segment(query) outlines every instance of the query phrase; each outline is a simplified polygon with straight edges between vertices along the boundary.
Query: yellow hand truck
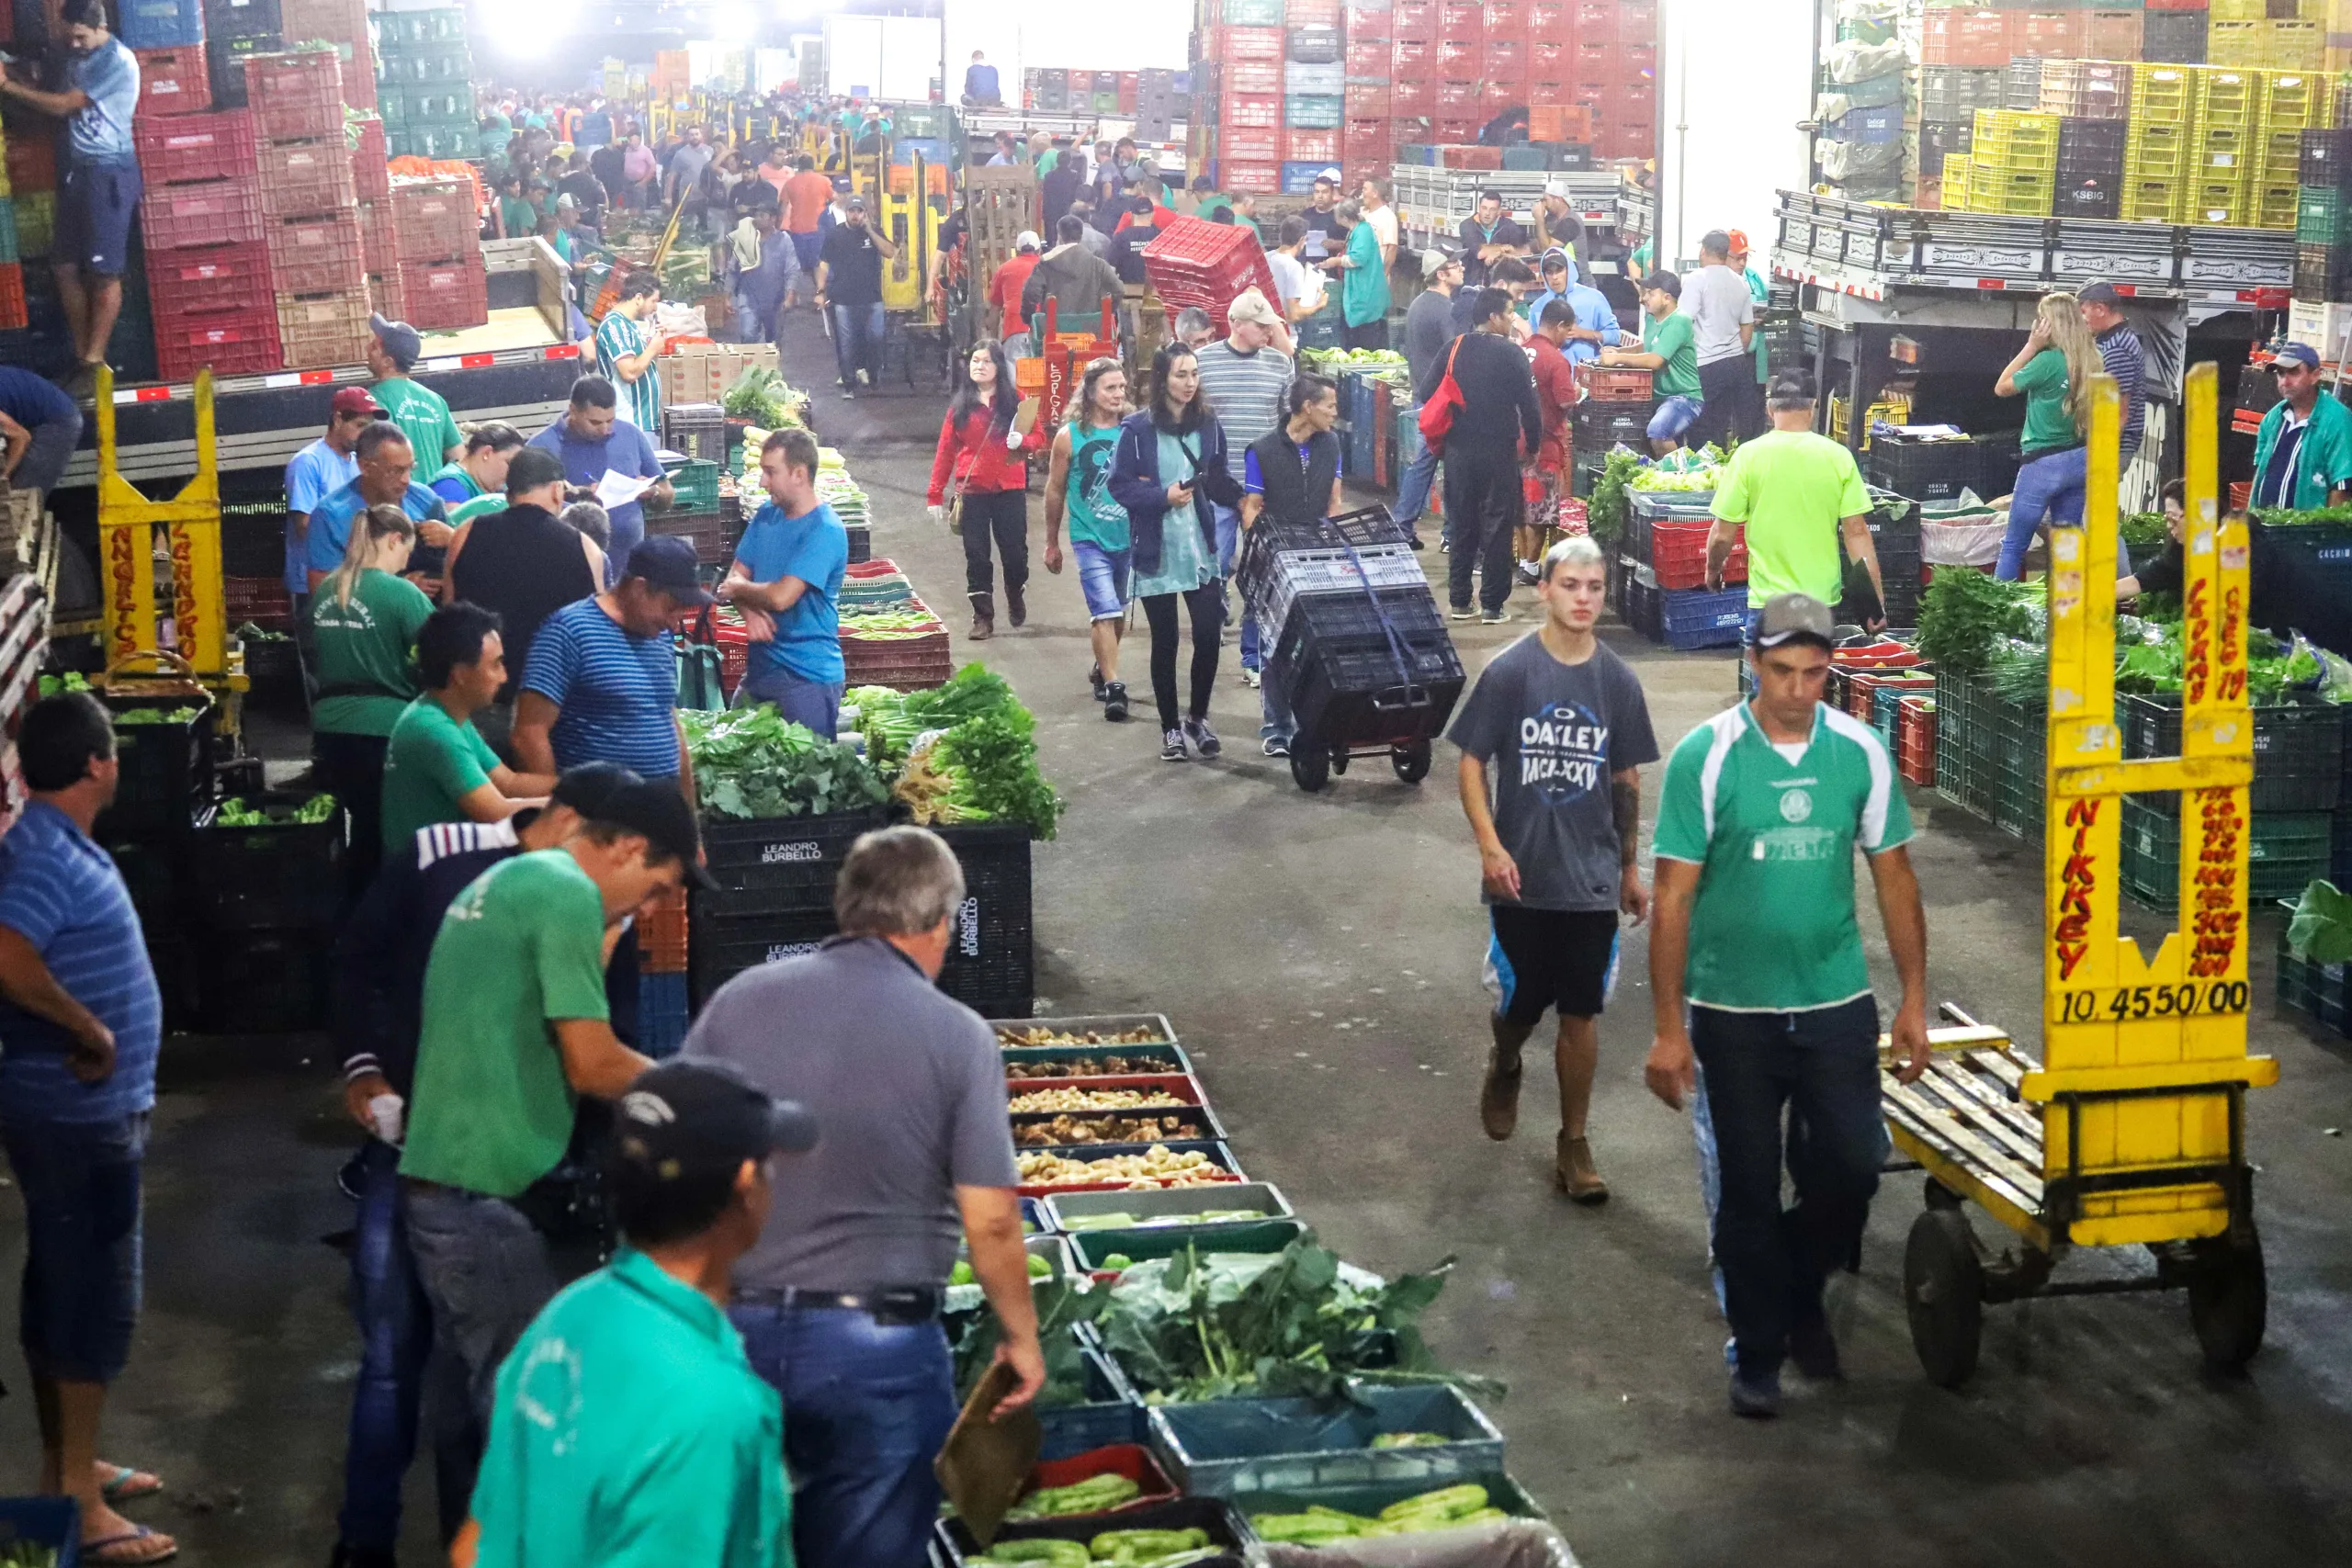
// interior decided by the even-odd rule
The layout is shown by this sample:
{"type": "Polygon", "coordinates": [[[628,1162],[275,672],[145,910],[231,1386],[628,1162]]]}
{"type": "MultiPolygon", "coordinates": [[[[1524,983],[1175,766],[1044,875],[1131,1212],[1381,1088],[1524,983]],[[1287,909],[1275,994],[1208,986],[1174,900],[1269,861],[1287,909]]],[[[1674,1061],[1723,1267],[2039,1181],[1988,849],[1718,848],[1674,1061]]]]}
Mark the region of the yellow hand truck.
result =
{"type": "Polygon", "coordinates": [[[1927,1207],[1910,1228],[1903,1290],[1915,1349],[1930,1382],[1954,1388],[1975,1370],[1984,1304],[2031,1297],[2186,1288],[2193,1328],[2208,1364],[2235,1371],[2261,1347],[2267,1295],[2245,1145],[2244,1093],[2277,1081],[2276,1059],[2246,1055],[2248,881],[2253,737],[2246,689],[2247,533],[2242,522],[2224,522],[2217,508],[2217,369],[2208,363],[2189,371],[2186,388],[2187,562],[2182,755],[2123,761],[2113,692],[2120,397],[2112,378],[2094,377],[2085,525],[2051,530],[2042,1061],[2036,1062],[2006,1033],[1944,1009],[1955,1026],[1931,1031],[1932,1065],[1907,1085],[1883,1061],[1883,1109],[1894,1144],[1926,1171],[1927,1207]],[[2178,928],[2148,957],[2118,930],[2119,818],[2125,794],[2177,791],[2182,803],[2178,928]],[[2072,1247],[2143,1246],[2154,1272],[2121,1279],[2053,1280],[2055,1268],[2072,1247]],[[1996,1253],[1970,1228],[1966,1202],[1972,1201],[2014,1235],[1996,1253]]]}

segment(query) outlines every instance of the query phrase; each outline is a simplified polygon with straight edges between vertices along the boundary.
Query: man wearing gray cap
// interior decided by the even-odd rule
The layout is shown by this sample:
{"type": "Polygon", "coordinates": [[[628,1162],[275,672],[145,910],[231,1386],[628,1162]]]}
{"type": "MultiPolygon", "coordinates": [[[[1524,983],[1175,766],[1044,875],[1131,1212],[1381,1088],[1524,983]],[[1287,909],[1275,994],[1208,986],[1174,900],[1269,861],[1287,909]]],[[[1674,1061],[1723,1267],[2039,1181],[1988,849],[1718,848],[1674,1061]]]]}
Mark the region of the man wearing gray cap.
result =
{"type": "Polygon", "coordinates": [[[886,328],[881,283],[883,262],[897,255],[896,245],[869,223],[865,197],[853,193],[842,199],[842,220],[823,237],[817,266],[815,303],[830,314],[842,396],[853,397],[862,377],[867,386],[877,384],[886,328]]]}
{"type": "Polygon", "coordinates": [[[1676,1110],[1703,1083],[1721,1172],[1712,1237],[1736,1344],[1729,1403],[1736,1415],[1758,1419],[1778,1414],[1782,1359],[1814,1381],[1842,1375],[1822,1303],[1823,1282],[1857,1247],[1888,1144],[1880,1114],[1877,1005],[1858,931],[1852,859],[1857,847],[1866,855],[1902,994],[1891,1032],[1902,1080],[1916,1080],[1928,1063],[1925,912],[1905,846],[1913,832],[1905,797],[1878,732],[1822,700],[1834,634],[1827,605],[1802,593],[1781,593],[1764,604],[1749,659],[1757,694],[1695,728],[1675,749],[1665,771],[1657,825],[1650,965],[1657,1036],[1644,1070],[1650,1090],[1676,1110]],[[1782,1113],[1805,1131],[1786,1159],[1796,1201],[1782,1210],[1782,1113]]]}
{"type": "Polygon", "coordinates": [[[371,336],[366,350],[367,365],[375,380],[370,389],[388,418],[407,434],[421,471],[434,475],[462,452],[465,439],[444,398],[409,378],[422,353],[422,336],[413,326],[376,314],[370,317],[371,336]]]}

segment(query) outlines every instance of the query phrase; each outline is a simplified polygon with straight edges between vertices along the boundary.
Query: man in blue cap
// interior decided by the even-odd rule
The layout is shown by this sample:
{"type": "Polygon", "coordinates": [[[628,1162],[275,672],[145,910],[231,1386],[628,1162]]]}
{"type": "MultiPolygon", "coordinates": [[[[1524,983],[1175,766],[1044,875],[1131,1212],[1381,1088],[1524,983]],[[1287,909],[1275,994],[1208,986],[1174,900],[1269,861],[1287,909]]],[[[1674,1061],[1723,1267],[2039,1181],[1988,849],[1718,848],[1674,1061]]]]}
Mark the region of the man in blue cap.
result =
{"type": "Polygon", "coordinates": [[[2256,433],[2252,503],[2256,508],[2305,511],[2343,503],[2352,484],[2352,412],[2337,397],[2322,393],[2319,354],[2308,344],[2290,342],[2274,357],[2275,378],[2282,400],[2267,412],[2256,433]]]}
{"type": "Polygon", "coordinates": [[[1614,309],[1600,290],[1583,283],[1576,262],[1565,250],[1556,247],[1545,252],[1540,259],[1540,273],[1545,290],[1530,300],[1528,321],[1540,325],[1545,306],[1555,298],[1566,300],[1576,317],[1561,349],[1571,365],[1595,360],[1603,347],[1615,347],[1621,343],[1621,330],[1614,309]]]}

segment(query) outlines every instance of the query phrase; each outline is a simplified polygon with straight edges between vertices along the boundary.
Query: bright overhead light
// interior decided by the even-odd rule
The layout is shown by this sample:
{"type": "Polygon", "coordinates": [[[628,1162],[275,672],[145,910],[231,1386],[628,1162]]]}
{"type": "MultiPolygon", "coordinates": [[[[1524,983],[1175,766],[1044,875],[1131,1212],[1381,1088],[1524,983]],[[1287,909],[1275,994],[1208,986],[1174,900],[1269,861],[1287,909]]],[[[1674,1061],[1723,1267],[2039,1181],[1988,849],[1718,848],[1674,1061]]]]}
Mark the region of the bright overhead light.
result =
{"type": "Polygon", "coordinates": [[[757,16],[747,4],[729,4],[718,7],[714,14],[714,24],[717,36],[727,39],[750,39],[757,29],[757,16]]]}

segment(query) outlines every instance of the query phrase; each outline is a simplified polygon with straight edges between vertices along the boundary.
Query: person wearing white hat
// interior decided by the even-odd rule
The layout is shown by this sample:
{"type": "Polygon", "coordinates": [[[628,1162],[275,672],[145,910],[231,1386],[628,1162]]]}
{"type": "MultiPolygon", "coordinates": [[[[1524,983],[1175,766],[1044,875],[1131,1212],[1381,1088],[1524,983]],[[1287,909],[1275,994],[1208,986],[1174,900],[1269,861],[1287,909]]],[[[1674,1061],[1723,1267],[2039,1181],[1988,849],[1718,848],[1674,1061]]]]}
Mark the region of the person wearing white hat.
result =
{"type": "Polygon", "coordinates": [[[1028,324],[1022,313],[1023,293],[1042,255],[1043,244],[1037,232],[1024,229],[1016,236],[1015,254],[997,269],[989,285],[988,302],[1001,312],[1001,338],[1012,358],[1028,357],[1030,351],[1028,324]]]}
{"type": "Polygon", "coordinates": [[[1577,255],[1577,244],[1583,236],[1582,226],[1573,209],[1568,183],[1555,178],[1548,182],[1532,215],[1535,232],[1532,237],[1539,251],[1553,248],[1563,249],[1573,261],[1577,255]]]}

